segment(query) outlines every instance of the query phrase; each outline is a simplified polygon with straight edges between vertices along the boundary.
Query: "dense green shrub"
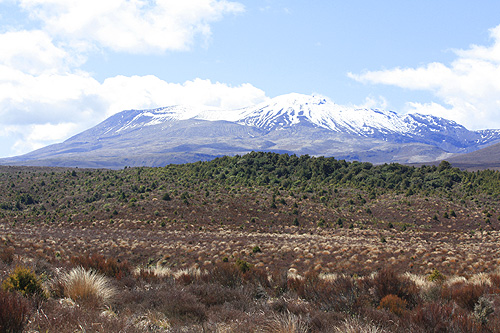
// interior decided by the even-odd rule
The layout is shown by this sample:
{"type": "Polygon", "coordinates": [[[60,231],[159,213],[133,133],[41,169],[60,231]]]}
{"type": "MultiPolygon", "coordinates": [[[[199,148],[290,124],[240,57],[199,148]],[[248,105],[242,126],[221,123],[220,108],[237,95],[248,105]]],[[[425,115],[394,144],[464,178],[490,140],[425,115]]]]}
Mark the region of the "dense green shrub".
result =
{"type": "Polygon", "coordinates": [[[27,296],[36,294],[37,295],[44,296],[45,294],[39,277],[30,269],[21,266],[17,266],[14,270],[2,283],[2,288],[7,291],[19,291],[22,295],[27,296]]]}

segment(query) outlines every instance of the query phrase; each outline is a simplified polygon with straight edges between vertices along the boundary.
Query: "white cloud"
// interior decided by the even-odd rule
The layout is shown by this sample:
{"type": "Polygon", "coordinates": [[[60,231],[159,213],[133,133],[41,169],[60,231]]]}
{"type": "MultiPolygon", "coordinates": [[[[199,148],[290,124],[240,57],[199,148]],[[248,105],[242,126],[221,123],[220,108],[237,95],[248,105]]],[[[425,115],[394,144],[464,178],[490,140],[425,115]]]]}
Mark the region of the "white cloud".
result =
{"type": "Polygon", "coordinates": [[[371,96],[367,96],[369,97],[366,97],[364,102],[363,104],[353,105],[352,106],[357,109],[380,109],[384,110],[387,109],[388,105],[387,100],[382,96],[375,97],[371,96]]]}
{"type": "Polygon", "coordinates": [[[6,128],[0,133],[0,137],[14,136],[18,138],[9,154],[20,154],[52,143],[59,142],[94,125],[115,113],[127,109],[141,109],[180,104],[191,104],[225,108],[239,108],[264,101],[267,97],[263,91],[249,84],[233,86],[208,80],[197,79],[180,84],[169,83],[154,76],[118,76],[106,79],[102,84],[83,72],[68,74],[47,74],[35,76],[12,70],[4,71],[0,66],[0,124],[6,128]]]}
{"type": "Polygon", "coordinates": [[[249,84],[234,86],[208,80],[196,79],[180,84],[167,82],[155,76],[115,76],[99,82],[90,73],[80,70],[90,52],[111,50],[120,52],[139,53],[159,53],[169,50],[186,50],[201,37],[203,43],[211,36],[211,24],[226,15],[243,12],[244,6],[236,2],[224,0],[86,0],[20,0],[15,2],[28,16],[33,28],[22,27],[17,30],[11,27],[2,27],[0,38],[0,141],[4,143],[0,148],[0,156],[21,154],[52,143],[59,142],[98,123],[114,113],[127,109],[151,108],[176,104],[195,104],[226,108],[238,108],[266,100],[265,93],[249,84]]]}
{"type": "Polygon", "coordinates": [[[64,123],[52,124],[49,123],[45,124],[39,124],[23,126],[17,126],[11,129],[16,134],[26,133],[22,135],[22,139],[16,141],[13,145],[12,150],[17,153],[27,152],[35,150],[43,147],[58,140],[62,137],[69,137],[78,127],[78,125],[73,123],[64,123]]]}
{"type": "Polygon", "coordinates": [[[210,37],[211,31],[210,24],[221,19],[225,14],[238,13],[244,11],[244,6],[240,3],[223,0],[130,0],[126,1],[120,0],[20,0],[21,6],[31,13],[32,18],[40,20],[43,24],[43,29],[54,35],[68,41],[84,41],[117,51],[123,51],[137,53],[162,52],[168,50],[187,50],[198,35],[204,38],[210,37]]]}
{"type": "Polygon", "coordinates": [[[54,45],[49,35],[42,31],[38,30],[30,31],[23,30],[21,31],[10,31],[0,35],[0,45],[2,45],[2,52],[0,52],[0,63],[7,67],[19,70],[31,74],[40,74],[44,72],[54,72],[67,69],[68,63],[70,56],[66,51],[54,45]]]}
{"type": "Polygon", "coordinates": [[[348,73],[349,77],[364,83],[392,85],[411,90],[423,90],[432,92],[440,102],[432,101],[428,103],[421,103],[411,102],[407,104],[410,112],[428,113],[454,120],[472,129],[485,128],[500,128],[500,25],[490,30],[493,42],[492,46],[481,46],[473,45],[468,49],[455,51],[457,58],[451,64],[433,63],[416,68],[399,68],[376,71],[370,71],[360,74],[348,73]]]}
{"type": "Polygon", "coordinates": [[[235,109],[258,103],[264,101],[266,97],[263,91],[248,84],[233,87],[219,82],[213,83],[209,80],[196,79],[192,81],[187,81],[182,84],[169,83],[151,75],[149,76],[135,76],[131,77],[119,76],[111,78],[105,80],[102,86],[102,98],[106,98],[109,104],[109,114],[126,109],[133,109],[152,108],[160,106],[181,104],[192,105],[202,105],[212,107],[228,109],[235,109]]]}

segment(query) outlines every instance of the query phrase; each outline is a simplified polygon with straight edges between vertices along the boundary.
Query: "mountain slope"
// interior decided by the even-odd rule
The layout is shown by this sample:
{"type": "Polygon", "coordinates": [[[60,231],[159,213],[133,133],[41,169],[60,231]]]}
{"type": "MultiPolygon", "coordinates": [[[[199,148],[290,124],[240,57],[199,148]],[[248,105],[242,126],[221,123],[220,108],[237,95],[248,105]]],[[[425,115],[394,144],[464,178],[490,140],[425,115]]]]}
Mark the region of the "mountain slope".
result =
{"type": "Polygon", "coordinates": [[[458,167],[463,169],[474,170],[478,170],[486,168],[500,170],[500,143],[466,154],[453,156],[447,160],[455,167],[458,167]]]}
{"type": "Polygon", "coordinates": [[[453,121],[438,117],[427,115],[414,114],[400,115],[396,112],[373,109],[359,109],[342,107],[322,97],[293,94],[276,97],[269,102],[242,110],[242,118],[238,120],[239,123],[269,130],[274,130],[301,125],[321,127],[335,132],[392,141],[402,143],[419,142],[433,145],[452,153],[459,153],[471,151],[500,140],[500,131],[488,130],[475,132],[469,130],[453,121]]]}
{"type": "Polygon", "coordinates": [[[342,107],[324,98],[297,94],[290,94],[275,98],[255,106],[237,110],[224,110],[212,108],[185,106],[172,106],[149,110],[127,110],[114,115],[92,128],[74,136],[62,143],[49,146],[21,156],[0,160],[0,164],[95,167],[120,168],[126,166],[146,165],[151,166],[207,160],[224,155],[244,154],[253,151],[271,151],[285,153],[333,156],[339,159],[368,161],[375,163],[393,162],[412,163],[432,161],[448,158],[454,153],[463,153],[472,151],[500,142],[500,130],[470,131],[455,122],[441,118],[416,114],[400,115],[391,111],[342,107]]]}

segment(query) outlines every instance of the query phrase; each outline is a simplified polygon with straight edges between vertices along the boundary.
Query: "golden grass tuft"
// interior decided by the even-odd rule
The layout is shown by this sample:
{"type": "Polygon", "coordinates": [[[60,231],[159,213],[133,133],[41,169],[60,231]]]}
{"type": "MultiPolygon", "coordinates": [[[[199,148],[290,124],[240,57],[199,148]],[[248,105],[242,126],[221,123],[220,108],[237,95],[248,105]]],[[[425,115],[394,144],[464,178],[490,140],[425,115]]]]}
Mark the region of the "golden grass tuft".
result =
{"type": "Polygon", "coordinates": [[[116,293],[114,288],[111,285],[109,281],[105,276],[90,270],[86,270],[82,267],[76,267],[69,272],[63,275],[61,279],[64,289],[64,295],[79,303],[96,303],[101,305],[108,304],[112,300],[116,293]]]}
{"type": "Polygon", "coordinates": [[[492,285],[492,283],[489,274],[482,272],[483,273],[478,273],[471,276],[468,281],[471,284],[481,286],[486,286],[491,287],[492,285]]]}
{"type": "Polygon", "coordinates": [[[287,311],[286,313],[275,315],[267,324],[265,328],[265,332],[274,333],[305,333],[309,331],[309,326],[301,317],[291,313],[287,311]]]}
{"type": "Polygon", "coordinates": [[[343,333],[383,333],[387,331],[378,326],[372,323],[366,323],[358,318],[352,318],[352,317],[345,320],[341,326],[335,327],[334,332],[343,333]]]}
{"type": "Polygon", "coordinates": [[[159,265],[149,267],[145,268],[138,267],[134,272],[135,275],[138,276],[142,273],[145,273],[153,275],[160,278],[169,277],[173,275],[173,273],[171,269],[170,268],[159,265]]]}

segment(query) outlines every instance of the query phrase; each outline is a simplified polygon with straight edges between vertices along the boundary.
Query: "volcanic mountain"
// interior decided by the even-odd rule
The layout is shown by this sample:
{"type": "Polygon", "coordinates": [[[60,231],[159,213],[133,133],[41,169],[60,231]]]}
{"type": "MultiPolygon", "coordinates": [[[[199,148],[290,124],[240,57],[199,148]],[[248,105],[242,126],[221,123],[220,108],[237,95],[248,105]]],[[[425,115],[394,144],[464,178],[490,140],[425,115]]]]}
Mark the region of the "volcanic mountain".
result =
{"type": "Polygon", "coordinates": [[[251,151],[269,151],[302,155],[334,156],[338,159],[368,161],[374,163],[387,163],[391,162],[414,163],[441,160],[458,153],[468,153],[500,142],[500,130],[471,131],[453,121],[428,115],[412,114],[401,115],[395,112],[375,109],[356,109],[338,105],[323,97],[294,94],[289,94],[274,98],[260,104],[237,110],[227,110],[179,105],[147,110],[127,110],[114,115],[97,125],[58,144],[51,145],[24,155],[0,160],[0,164],[26,165],[120,168],[126,166],[161,166],[171,163],[180,163],[211,159],[225,155],[245,154],[251,151]]]}

